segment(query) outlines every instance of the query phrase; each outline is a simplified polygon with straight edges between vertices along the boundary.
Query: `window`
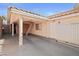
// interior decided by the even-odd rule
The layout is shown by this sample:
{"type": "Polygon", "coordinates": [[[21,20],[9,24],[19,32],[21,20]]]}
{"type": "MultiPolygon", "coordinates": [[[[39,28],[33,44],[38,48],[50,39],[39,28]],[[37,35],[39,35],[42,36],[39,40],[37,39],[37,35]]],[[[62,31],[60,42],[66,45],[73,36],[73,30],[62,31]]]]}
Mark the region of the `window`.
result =
{"type": "Polygon", "coordinates": [[[36,30],[40,30],[40,24],[35,24],[36,30]]]}

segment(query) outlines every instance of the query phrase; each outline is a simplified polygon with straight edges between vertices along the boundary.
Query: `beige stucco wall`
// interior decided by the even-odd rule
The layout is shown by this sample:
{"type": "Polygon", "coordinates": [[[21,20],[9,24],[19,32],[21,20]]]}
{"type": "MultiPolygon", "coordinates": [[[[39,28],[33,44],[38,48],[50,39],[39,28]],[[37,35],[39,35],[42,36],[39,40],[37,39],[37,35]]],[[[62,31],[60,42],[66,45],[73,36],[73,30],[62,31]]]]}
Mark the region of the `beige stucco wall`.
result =
{"type": "MultiPolygon", "coordinates": [[[[56,25],[54,26],[55,32],[54,30],[55,34],[54,35],[57,40],[67,41],[68,42],[76,44],[79,44],[79,16],[74,16],[72,17],[73,16],[65,18],[59,20],[53,23],[56,25]],[[61,23],[60,24],[58,23],[60,20],[61,23]]],[[[52,31],[51,30],[51,32],[52,32],[52,31]]],[[[51,35],[52,35],[52,34],[51,33],[51,35]]]]}
{"type": "Polygon", "coordinates": [[[48,29],[47,24],[49,23],[46,22],[42,23],[37,23],[40,24],[40,28],[41,26],[40,30],[36,30],[35,26],[36,28],[35,24],[36,24],[35,22],[32,28],[32,31],[30,33],[37,35],[44,36],[44,37],[48,37],[48,36],[47,32],[48,34],[47,29],[48,29]]]}
{"type": "Polygon", "coordinates": [[[51,20],[54,20],[52,19],[50,20],[52,21],[47,22],[41,23],[41,25],[42,29],[40,30],[35,30],[35,28],[34,26],[31,32],[33,34],[39,35],[51,38],[54,38],[58,40],[66,41],[71,43],[78,44],[79,46],[79,23],[78,25],[79,21],[79,16],[78,15],[76,16],[71,17],[73,16],[69,17],[67,17],[59,19],[58,19],[54,22],[51,20]]]}

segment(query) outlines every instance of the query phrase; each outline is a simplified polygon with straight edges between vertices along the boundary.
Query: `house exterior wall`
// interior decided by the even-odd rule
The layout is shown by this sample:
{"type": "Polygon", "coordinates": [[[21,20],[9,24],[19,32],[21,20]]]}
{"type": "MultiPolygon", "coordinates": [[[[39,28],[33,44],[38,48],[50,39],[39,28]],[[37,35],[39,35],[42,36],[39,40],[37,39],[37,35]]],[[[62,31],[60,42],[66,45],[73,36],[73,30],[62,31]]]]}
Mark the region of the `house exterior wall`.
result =
{"type": "MultiPolygon", "coordinates": [[[[19,18],[17,17],[20,16],[25,17],[22,19],[30,21],[29,20],[31,19],[30,23],[31,21],[34,22],[32,29],[30,32],[31,33],[36,35],[43,36],[49,38],[55,38],[57,40],[65,41],[70,43],[77,44],[79,45],[79,15],[74,14],[76,15],[74,16],[73,17],[71,13],[71,16],[67,17],[62,16],[64,17],[63,18],[55,19],[54,18],[50,19],[49,20],[49,21],[42,22],[41,20],[41,22],[37,21],[41,19],[38,19],[27,17],[17,14],[14,14],[14,12],[11,16],[10,22],[11,21],[10,23],[15,22],[17,22],[15,21],[19,18]],[[39,24],[41,28],[42,29],[36,30],[36,24],[39,24]]],[[[23,28],[24,32],[25,34],[29,26],[26,24],[22,25],[25,26],[23,28]]],[[[18,28],[19,28],[17,24],[16,30],[17,34],[19,32],[18,28]]]]}
{"type": "Polygon", "coordinates": [[[72,16],[59,19],[58,19],[54,21],[51,21],[54,19],[50,19],[50,21],[48,22],[42,23],[40,24],[42,28],[40,29],[42,30],[36,30],[35,28],[35,24],[31,32],[33,34],[43,36],[49,38],[55,38],[57,40],[65,41],[70,43],[77,44],[79,45],[79,16],[77,15],[78,16],[73,16],[72,18],[72,16]]]}
{"type": "MultiPolygon", "coordinates": [[[[58,20],[55,22],[54,23],[54,31],[51,31],[51,33],[56,32],[54,34],[54,36],[55,38],[59,40],[66,41],[71,43],[78,44],[79,46],[79,16],[73,16],[75,17],[70,16],[72,17],[65,18],[58,20]],[[59,24],[59,22],[60,22],[60,23],[59,24]]],[[[51,35],[52,35],[53,34],[51,34],[51,35]]],[[[51,37],[52,39],[52,36],[51,37]]]]}
{"type": "Polygon", "coordinates": [[[48,31],[47,32],[48,28],[48,26],[47,28],[48,22],[43,22],[45,23],[34,23],[34,27],[33,25],[32,30],[30,33],[37,35],[44,36],[44,37],[48,37],[48,33],[47,35],[48,31]],[[36,30],[36,24],[39,24],[40,25],[40,29],[38,30],[36,30]]]}

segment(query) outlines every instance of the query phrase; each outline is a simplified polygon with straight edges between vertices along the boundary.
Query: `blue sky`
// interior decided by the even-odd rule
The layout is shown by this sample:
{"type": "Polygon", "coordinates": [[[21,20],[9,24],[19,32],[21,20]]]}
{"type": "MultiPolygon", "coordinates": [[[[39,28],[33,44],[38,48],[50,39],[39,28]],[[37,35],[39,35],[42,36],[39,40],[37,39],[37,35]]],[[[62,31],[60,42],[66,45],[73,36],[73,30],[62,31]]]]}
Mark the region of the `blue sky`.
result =
{"type": "Polygon", "coordinates": [[[73,8],[75,4],[71,3],[12,3],[14,4],[10,3],[0,3],[0,15],[4,15],[3,16],[7,15],[7,10],[8,6],[14,6],[18,8],[30,11],[37,13],[42,15],[47,16],[58,13],[63,12],[69,10],[73,8]]]}

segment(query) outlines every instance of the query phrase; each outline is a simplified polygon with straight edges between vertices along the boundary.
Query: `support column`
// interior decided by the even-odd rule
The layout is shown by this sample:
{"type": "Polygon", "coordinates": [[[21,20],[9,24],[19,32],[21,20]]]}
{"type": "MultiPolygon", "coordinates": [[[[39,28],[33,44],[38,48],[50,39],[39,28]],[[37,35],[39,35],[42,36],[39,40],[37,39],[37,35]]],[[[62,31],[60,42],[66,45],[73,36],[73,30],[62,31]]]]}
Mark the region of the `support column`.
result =
{"type": "Polygon", "coordinates": [[[12,36],[14,36],[14,22],[12,25],[12,36]]]}
{"type": "Polygon", "coordinates": [[[19,19],[19,46],[22,46],[23,44],[23,20],[21,16],[19,19]]]}

